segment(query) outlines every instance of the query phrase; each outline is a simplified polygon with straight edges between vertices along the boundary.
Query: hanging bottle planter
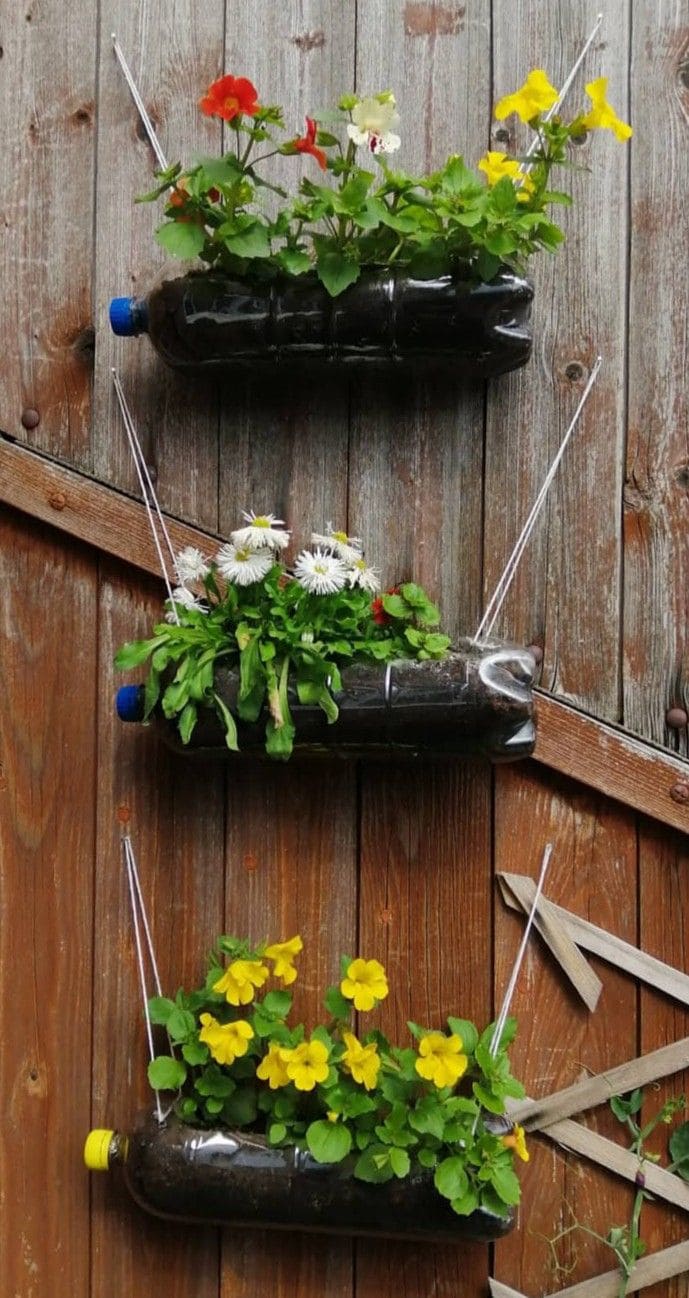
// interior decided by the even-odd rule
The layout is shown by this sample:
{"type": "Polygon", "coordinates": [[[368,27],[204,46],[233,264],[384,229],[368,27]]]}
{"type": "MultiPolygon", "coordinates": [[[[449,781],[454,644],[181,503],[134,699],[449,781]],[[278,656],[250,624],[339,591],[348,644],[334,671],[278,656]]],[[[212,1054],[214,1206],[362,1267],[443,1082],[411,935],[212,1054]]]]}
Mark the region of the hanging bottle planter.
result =
{"type": "Polygon", "coordinates": [[[209,561],[198,550],[188,549],[176,557],[177,574],[183,584],[171,593],[166,617],[149,639],[122,646],[115,663],[125,671],[151,661],[146,686],[126,686],[117,693],[117,712],[123,721],[143,721],[156,714],[168,720],[167,734],[182,747],[235,753],[262,752],[285,761],[293,750],[349,754],[436,753],[510,760],[530,754],[535,740],[533,697],[534,658],[524,647],[465,641],[454,647],[437,629],[440,614],[421,587],[410,581],[379,595],[377,573],[364,559],[360,541],[332,529],[312,534],[312,550],[304,549],[289,568],[282,558],[291,536],[273,516],[252,514],[209,561]]]}
{"type": "Polygon", "coordinates": [[[514,369],[528,361],[532,343],[529,321],[533,289],[527,280],[504,267],[487,283],[477,283],[459,274],[420,279],[392,269],[363,272],[357,282],[334,299],[314,274],[255,282],[215,270],[166,281],[146,299],[114,298],[109,306],[112,332],[122,337],[147,333],[157,352],[171,367],[211,369],[266,365],[393,363],[452,366],[452,371],[486,379],[514,369]]]}
{"type": "Polygon", "coordinates": [[[446,1031],[431,1031],[410,1023],[414,1046],[396,1047],[376,1028],[357,1038],[350,1025],[353,1009],[361,1016],[375,1010],[388,994],[387,976],[377,960],[342,958],[340,983],[329,988],[324,997],[328,1023],[307,1034],[302,1025],[288,1024],[293,995],[285,990],[262,990],[271,976],[285,987],[295,983],[302,938],[252,947],[243,939],[219,937],[203,986],[172,1001],[160,995],[147,1003],[150,1020],[166,1028],[168,1053],[152,1058],[147,1075],[157,1094],[158,1113],[140,1121],[130,1135],[101,1129],[90,1132],[84,1149],[87,1167],[103,1171],[119,1165],[132,1196],[144,1209],[163,1217],[241,1226],[398,1237],[432,1241],[493,1240],[509,1232],[520,1191],[513,1159],[528,1158],[523,1131],[503,1116],[506,1096],[523,1096],[523,1087],[511,1076],[507,1051],[517,1029],[513,1019],[480,1031],[468,1020],[448,1018],[446,1031]],[[159,1091],[177,1091],[172,1112],[163,1113],[159,1091]]]}
{"type": "MultiPolygon", "coordinates": [[[[470,758],[483,755],[493,761],[512,761],[532,754],[536,735],[532,689],[536,664],[530,652],[523,647],[500,644],[476,645],[468,642],[450,651],[440,662],[400,660],[386,664],[356,664],[341,671],[341,688],[331,692],[339,714],[333,725],[318,705],[301,704],[295,686],[288,687],[287,699],[294,730],[294,748],[297,753],[334,753],[344,756],[415,756],[424,752],[470,758]]],[[[221,717],[211,707],[199,712],[197,723],[186,747],[172,723],[165,723],[165,736],[174,748],[195,752],[221,751],[229,756],[221,717]]],[[[218,667],[212,688],[230,713],[237,718],[241,689],[240,670],[218,667]]],[[[119,718],[126,722],[143,722],[146,712],[145,686],[125,686],[118,689],[116,706],[119,718]]],[[[269,713],[264,708],[255,723],[237,721],[238,754],[262,753],[269,713]]]]}
{"type": "Polygon", "coordinates": [[[503,99],[495,108],[498,119],[515,113],[536,132],[526,162],[489,150],[472,170],[457,153],[431,174],[415,178],[387,164],[402,144],[394,94],[343,95],[337,111],[306,120],[305,135],[285,139],[282,109],[259,103],[258,91],[246,77],[219,77],[200,101],[201,112],[225,122],[230,148],[221,158],[202,158],[186,171],[178,164],[161,168],[156,188],[140,201],[165,198],[165,218],[156,235],[171,257],[202,260],[205,269],[162,284],[146,299],[114,298],[109,312],[113,331],[125,336],[147,332],[159,353],[172,367],[208,368],[324,362],[450,364],[454,370],[478,377],[496,376],[526,363],[531,351],[529,320],[533,290],[523,273],[531,255],[542,249],[554,251],[564,236],[547,212],[552,204],[571,201],[551,186],[551,169],[566,161],[567,144],[597,126],[610,126],[621,139],[632,133],[605,101],[605,78],[587,86],[594,108],[566,123],[555,112],[559,93],[537,69],[518,92],[503,99]],[[275,183],[267,163],[276,155],[308,158],[309,169],[292,195],[275,183]],[[262,197],[272,194],[270,215],[262,197]]]}

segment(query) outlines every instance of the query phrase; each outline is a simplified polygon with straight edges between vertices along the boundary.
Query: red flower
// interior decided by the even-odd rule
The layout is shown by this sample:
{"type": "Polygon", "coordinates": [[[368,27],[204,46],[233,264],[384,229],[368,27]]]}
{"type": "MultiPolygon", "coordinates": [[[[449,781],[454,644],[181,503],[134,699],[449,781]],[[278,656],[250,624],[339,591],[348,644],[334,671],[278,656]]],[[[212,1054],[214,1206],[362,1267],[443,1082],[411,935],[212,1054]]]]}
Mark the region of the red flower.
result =
{"type": "Polygon", "coordinates": [[[306,119],[307,131],[305,136],[297,139],[293,143],[296,152],[313,156],[322,170],[326,169],[327,156],[324,150],[316,146],[317,122],[313,119],[307,116],[306,119]]]}
{"type": "Polygon", "coordinates": [[[209,116],[217,116],[228,122],[241,115],[255,116],[261,107],[257,101],[258,92],[252,83],[246,78],[236,78],[230,75],[225,75],[214,82],[209,88],[206,95],[199,101],[200,111],[209,116]]]}
{"type": "MultiPolygon", "coordinates": [[[[371,602],[371,609],[373,620],[379,625],[386,625],[392,620],[389,614],[385,610],[383,604],[383,596],[378,596],[371,602]]],[[[387,590],[386,594],[391,595],[399,593],[399,585],[387,590]]]]}

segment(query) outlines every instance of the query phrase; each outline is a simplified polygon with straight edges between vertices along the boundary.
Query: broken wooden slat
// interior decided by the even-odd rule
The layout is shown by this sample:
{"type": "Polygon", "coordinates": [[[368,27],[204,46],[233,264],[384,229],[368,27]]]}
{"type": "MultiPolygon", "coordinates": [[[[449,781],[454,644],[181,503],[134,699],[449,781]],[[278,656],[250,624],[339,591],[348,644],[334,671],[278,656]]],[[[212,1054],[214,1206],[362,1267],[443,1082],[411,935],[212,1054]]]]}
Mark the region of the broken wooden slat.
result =
{"type": "MultiPolygon", "coordinates": [[[[571,938],[566,924],[561,920],[552,904],[541,895],[533,923],[591,1012],[595,1010],[602,988],[602,983],[571,938]]],[[[535,894],[535,886],[527,876],[508,875],[502,873],[497,876],[503,899],[514,908],[514,900],[518,903],[517,908],[530,912],[535,894]],[[528,894],[531,898],[527,905],[524,899],[528,894]]]]}
{"type": "MultiPolygon", "coordinates": [[[[689,1006],[689,975],[640,950],[629,943],[541,896],[536,923],[541,919],[541,912],[556,920],[557,927],[565,931],[573,942],[676,1000],[689,1006]]],[[[497,877],[506,905],[529,912],[535,891],[535,882],[526,876],[503,873],[497,877]]],[[[560,961],[565,971],[571,977],[564,963],[560,961]]],[[[555,955],[559,959],[558,953],[549,942],[555,955]]]]}
{"type": "MultiPolygon", "coordinates": [[[[689,1240],[678,1244],[644,1258],[637,1262],[628,1283],[627,1292],[631,1294],[649,1287],[654,1284],[682,1274],[689,1268],[689,1240]]],[[[617,1269],[557,1291],[553,1298],[616,1298],[619,1294],[621,1271],[617,1269]]],[[[524,1294],[501,1282],[491,1278],[489,1282],[491,1298],[525,1298],[524,1294]]]]}
{"type": "Polygon", "coordinates": [[[608,1101],[612,1096],[623,1094],[681,1070],[689,1066],[689,1036],[644,1056],[624,1063],[538,1100],[521,1101],[512,1112],[513,1119],[530,1131],[543,1129],[555,1122],[608,1101]]]}

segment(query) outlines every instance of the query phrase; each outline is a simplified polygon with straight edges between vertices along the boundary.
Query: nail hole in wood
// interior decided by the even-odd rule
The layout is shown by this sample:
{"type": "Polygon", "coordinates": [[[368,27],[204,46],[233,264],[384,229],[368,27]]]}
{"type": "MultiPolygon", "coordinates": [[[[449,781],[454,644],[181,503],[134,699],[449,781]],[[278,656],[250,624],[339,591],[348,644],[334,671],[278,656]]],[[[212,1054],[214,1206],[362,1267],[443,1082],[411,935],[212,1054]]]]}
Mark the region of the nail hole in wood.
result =
{"type": "Polygon", "coordinates": [[[578,382],[584,377],[584,368],[580,362],[573,361],[566,366],[565,373],[566,378],[571,382],[578,382]]]}

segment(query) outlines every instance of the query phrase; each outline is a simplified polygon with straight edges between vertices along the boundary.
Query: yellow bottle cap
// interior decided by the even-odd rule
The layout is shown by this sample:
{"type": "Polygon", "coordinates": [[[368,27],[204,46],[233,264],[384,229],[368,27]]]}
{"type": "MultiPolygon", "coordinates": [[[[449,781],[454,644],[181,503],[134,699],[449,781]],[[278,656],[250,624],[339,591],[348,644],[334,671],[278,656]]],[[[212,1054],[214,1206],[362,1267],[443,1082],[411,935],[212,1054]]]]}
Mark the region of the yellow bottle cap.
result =
{"type": "Polygon", "coordinates": [[[111,1143],[115,1134],[114,1130],[100,1129],[91,1130],[86,1139],[84,1149],[84,1161],[87,1168],[93,1171],[109,1171],[109,1154],[111,1143]]]}

